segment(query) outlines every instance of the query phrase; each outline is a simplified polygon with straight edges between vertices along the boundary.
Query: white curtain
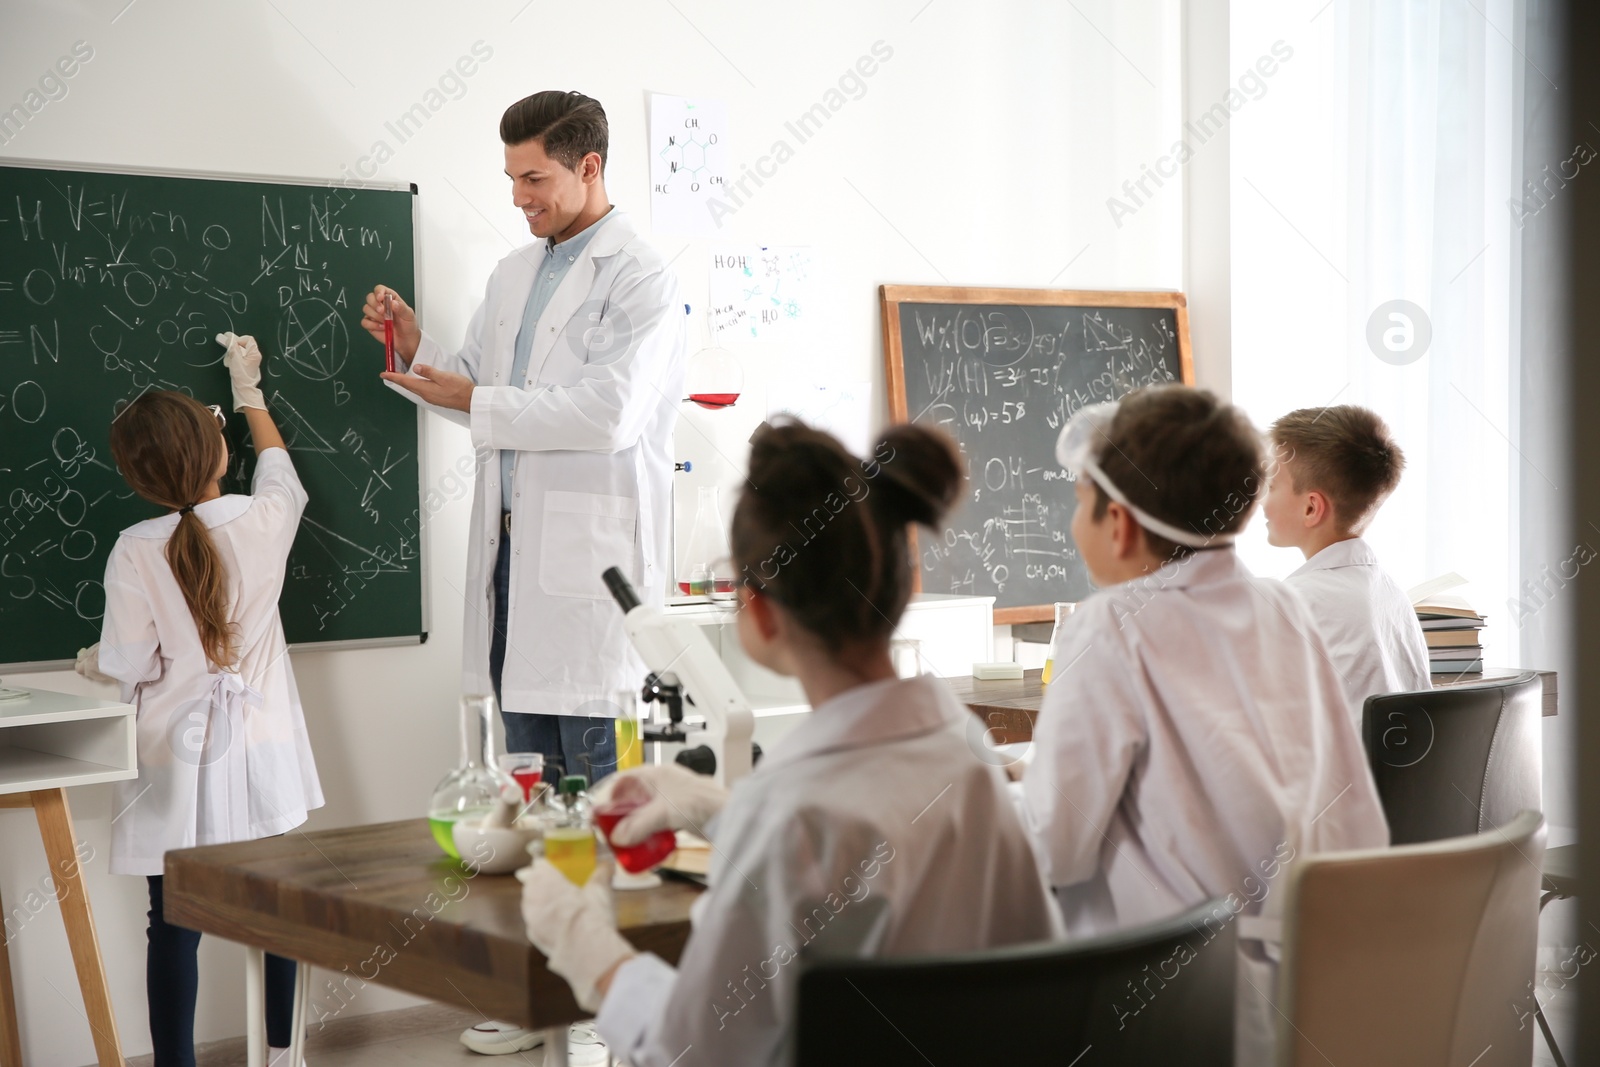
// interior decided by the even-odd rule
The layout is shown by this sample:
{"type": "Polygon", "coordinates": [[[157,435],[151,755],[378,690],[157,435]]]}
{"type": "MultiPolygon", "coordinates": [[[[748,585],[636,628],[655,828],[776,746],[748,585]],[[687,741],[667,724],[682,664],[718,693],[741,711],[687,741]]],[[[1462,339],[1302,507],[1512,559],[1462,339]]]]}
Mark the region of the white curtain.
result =
{"type": "MultiPolygon", "coordinates": [[[[1513,583],[1515,466],[1512,315],[1513,71],[1510,0],[1332,1],[1325,5],[1236,0],[1232,6],[1232,64],[1241,70],[1280,38],[1295,50],[1262,98],[1239,111],[1232,128],[1233,393],[1260,426],[1291,409],[1345,403],[1368,405],[1387,419],[1407,455],[1407,474],[1367,535],[1387,568],[1406,586],[1452,570],[1469,579],[1468,599],[1491,619],[1484,640],[1491,663],[1517,662],[1516,626],[1506,607],[1513,583]]],[[[1299,564],[1298,552],[1268,548],[1259,521],[1244,551],[1259,573],[1283,575],[1299,564]]]]}
{"type": "MultiPolygon", "coordinates": [[[[1295,50],[1263,95],[1233,117],[1231,136],[1234,397],[1262,427],[1287,410],[1341,403],[1369,405],[1389,422],[1407,455],[1407,474],[1367,535],[1385,565],[1405,587],[1452,570],[1470,581],[1461,592],[1490,619],[1483,636],[1488,664],[1567,668],[1571,572],[1600,550],[1600,529],[1586,546],[1567,544],[1562,367],[1559,236],[1568,205],[1561,194],[1571,180],[1600,180],[1580,173],[1587,155],[1554,139],[1560,124],[1559,22],[1547,0],[1333,0],[1284,5],[1281,0],[1232,0],[1231,64],[1242,71],[1279,39],[1295,50]],[[1387,318],[1385,305],[1400,299],[1412,303],[1411,335],[1432,334],[1425,354],[1391,352],[1382,340],[1403,341],[1407,320],[1387,318]]],[[[1553,844],[1573,837],[1567,720],[1546,720],[1546,808],[1553,844]]],[[[1282,576],[1299,564],[1299,553],[1268,547],[1259,520],[1243,547],[1257,573],[1282,576]]]]}

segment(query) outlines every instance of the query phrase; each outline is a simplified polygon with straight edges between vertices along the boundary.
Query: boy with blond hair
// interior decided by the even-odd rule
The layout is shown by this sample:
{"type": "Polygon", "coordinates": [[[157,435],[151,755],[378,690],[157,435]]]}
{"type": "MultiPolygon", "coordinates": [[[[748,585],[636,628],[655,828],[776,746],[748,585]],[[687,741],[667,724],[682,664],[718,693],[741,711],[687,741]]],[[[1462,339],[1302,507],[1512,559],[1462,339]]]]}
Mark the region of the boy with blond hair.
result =
{"type": "Polygon", "coordinates": [[[1428,690],[1431,686],[1428,652],[1418,619],[1406,593],[1379,565],[1371,546],[1361,537],[1400,479],[1406,461],[1385,423],[1376,413],[1358,406],[1342,405],[1328,408],[1295,410],[1274,422],[1269,434],[1277,458],[1264,503],[1269,544],[1300,549],[1307,561],[1285,581],[1301,595],[1323,635],[1359,727],[1365,698],[1390,692],[1428,690]]]}
{"type": "Polygon", "coordinates": [[[1082,601],[1064,625],[1053,653],[1056,670],[1035,725],[1035,752],[1022,780],[1023,814],[1071,936],[1084,937],[1163,919],[1218,897],[1240,922],[1236,1063],[1272,1064],[1276,954],[1271,920],[1281,906],[1286,866],[1302,853],[1387,846],[1388,829],[1366,757],[1320,635],[1303,602],[1280,582],[1253,576],[1232,548],[1263,488],[1265,469],[1260,436],[1240,411],[1202,390],[1163,385],[1079,412],[1061,434],[1056,458],[1077,479],[1073,537],[1097,592],[1082,601]]]}

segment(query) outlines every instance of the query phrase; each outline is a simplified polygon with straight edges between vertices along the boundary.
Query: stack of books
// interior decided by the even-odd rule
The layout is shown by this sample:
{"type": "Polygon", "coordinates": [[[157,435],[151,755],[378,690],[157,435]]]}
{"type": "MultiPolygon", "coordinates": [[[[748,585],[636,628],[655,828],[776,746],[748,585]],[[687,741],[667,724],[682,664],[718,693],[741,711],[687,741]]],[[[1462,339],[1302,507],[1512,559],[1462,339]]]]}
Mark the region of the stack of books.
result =
{"type": "Polygon", "coordinates": [[[1481,633],[1487,619],[1471,607],[1463,598],[1441,591],[1465,583],[1458,575],[1450,574],[1423,584],[1410,591],[1411,599],[1423,631],[1429,654],[1431,674],[1481,673],[1483,667],[1481,633]]]}

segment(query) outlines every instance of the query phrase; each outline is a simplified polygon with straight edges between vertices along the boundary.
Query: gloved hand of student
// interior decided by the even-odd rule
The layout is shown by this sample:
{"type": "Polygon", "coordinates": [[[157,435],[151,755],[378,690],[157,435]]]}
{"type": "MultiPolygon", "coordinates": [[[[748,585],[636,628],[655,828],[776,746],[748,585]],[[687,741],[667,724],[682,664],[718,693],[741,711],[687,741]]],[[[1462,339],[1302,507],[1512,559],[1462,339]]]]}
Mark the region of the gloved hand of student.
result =
{"type": "Polygon", "coordinates": [[[248,408],[267,409],[263,393],[259,386],[261,378],[260,365],[262,355],[253,336],[227,332],[216,335],[216,341],[228,348],[223,361],[230,373],[235,411],[242,411],[248,408]]]}
{"type": "Polygon", "coordinates": [[[618,801],[638,801],[641,805],[616,824],[609,837],[612,842],[623,847],[639,844],[658,831],[684,829],[706,836],[703,828],[726,804],[728,792],[708,776],[697,774],[677,764],[644,766],[610,775],[597,786],[592,795],[596,805],[618,801]]]}
{"type": "Polygon", "coordinates": [[[523,884],[522,911],[529,940],[547,957],[549,969],[567,981],[579,1005],[587,1011],[597,1012],[604,997],[596,984],[617,966],[637,952],[616,930],[609,887],[610,868],[600,866],[581,890],[542,857],[515,874],[523,884]]]}
{"type": "Polygon", "coordinates": [[[76,673],[92,682],[105,683],[114,683],[118,681],[102,672],[98,669],[100,644],[97,642],[87,648],[79,650],[74,667],[76,673]]]}

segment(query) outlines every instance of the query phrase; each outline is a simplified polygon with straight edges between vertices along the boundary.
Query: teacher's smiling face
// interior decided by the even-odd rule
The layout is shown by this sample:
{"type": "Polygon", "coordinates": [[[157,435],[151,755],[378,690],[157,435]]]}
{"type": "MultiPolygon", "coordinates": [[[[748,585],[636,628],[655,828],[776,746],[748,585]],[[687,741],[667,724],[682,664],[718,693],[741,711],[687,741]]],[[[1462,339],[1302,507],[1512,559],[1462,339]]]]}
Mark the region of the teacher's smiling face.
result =
{"type": "Polygon", "coordinates": [[[555,237],[558,242],[566,238],[584,213],[593,186],[602,180],[602,161],[598,153],[591,152],[579,159],[575,168],[569,168],[545,153],[542,139],[535,139],[504,147],[506,174],[511,178],[513,202],[524,214],[531,233],[538,238],[555,237]]]}

